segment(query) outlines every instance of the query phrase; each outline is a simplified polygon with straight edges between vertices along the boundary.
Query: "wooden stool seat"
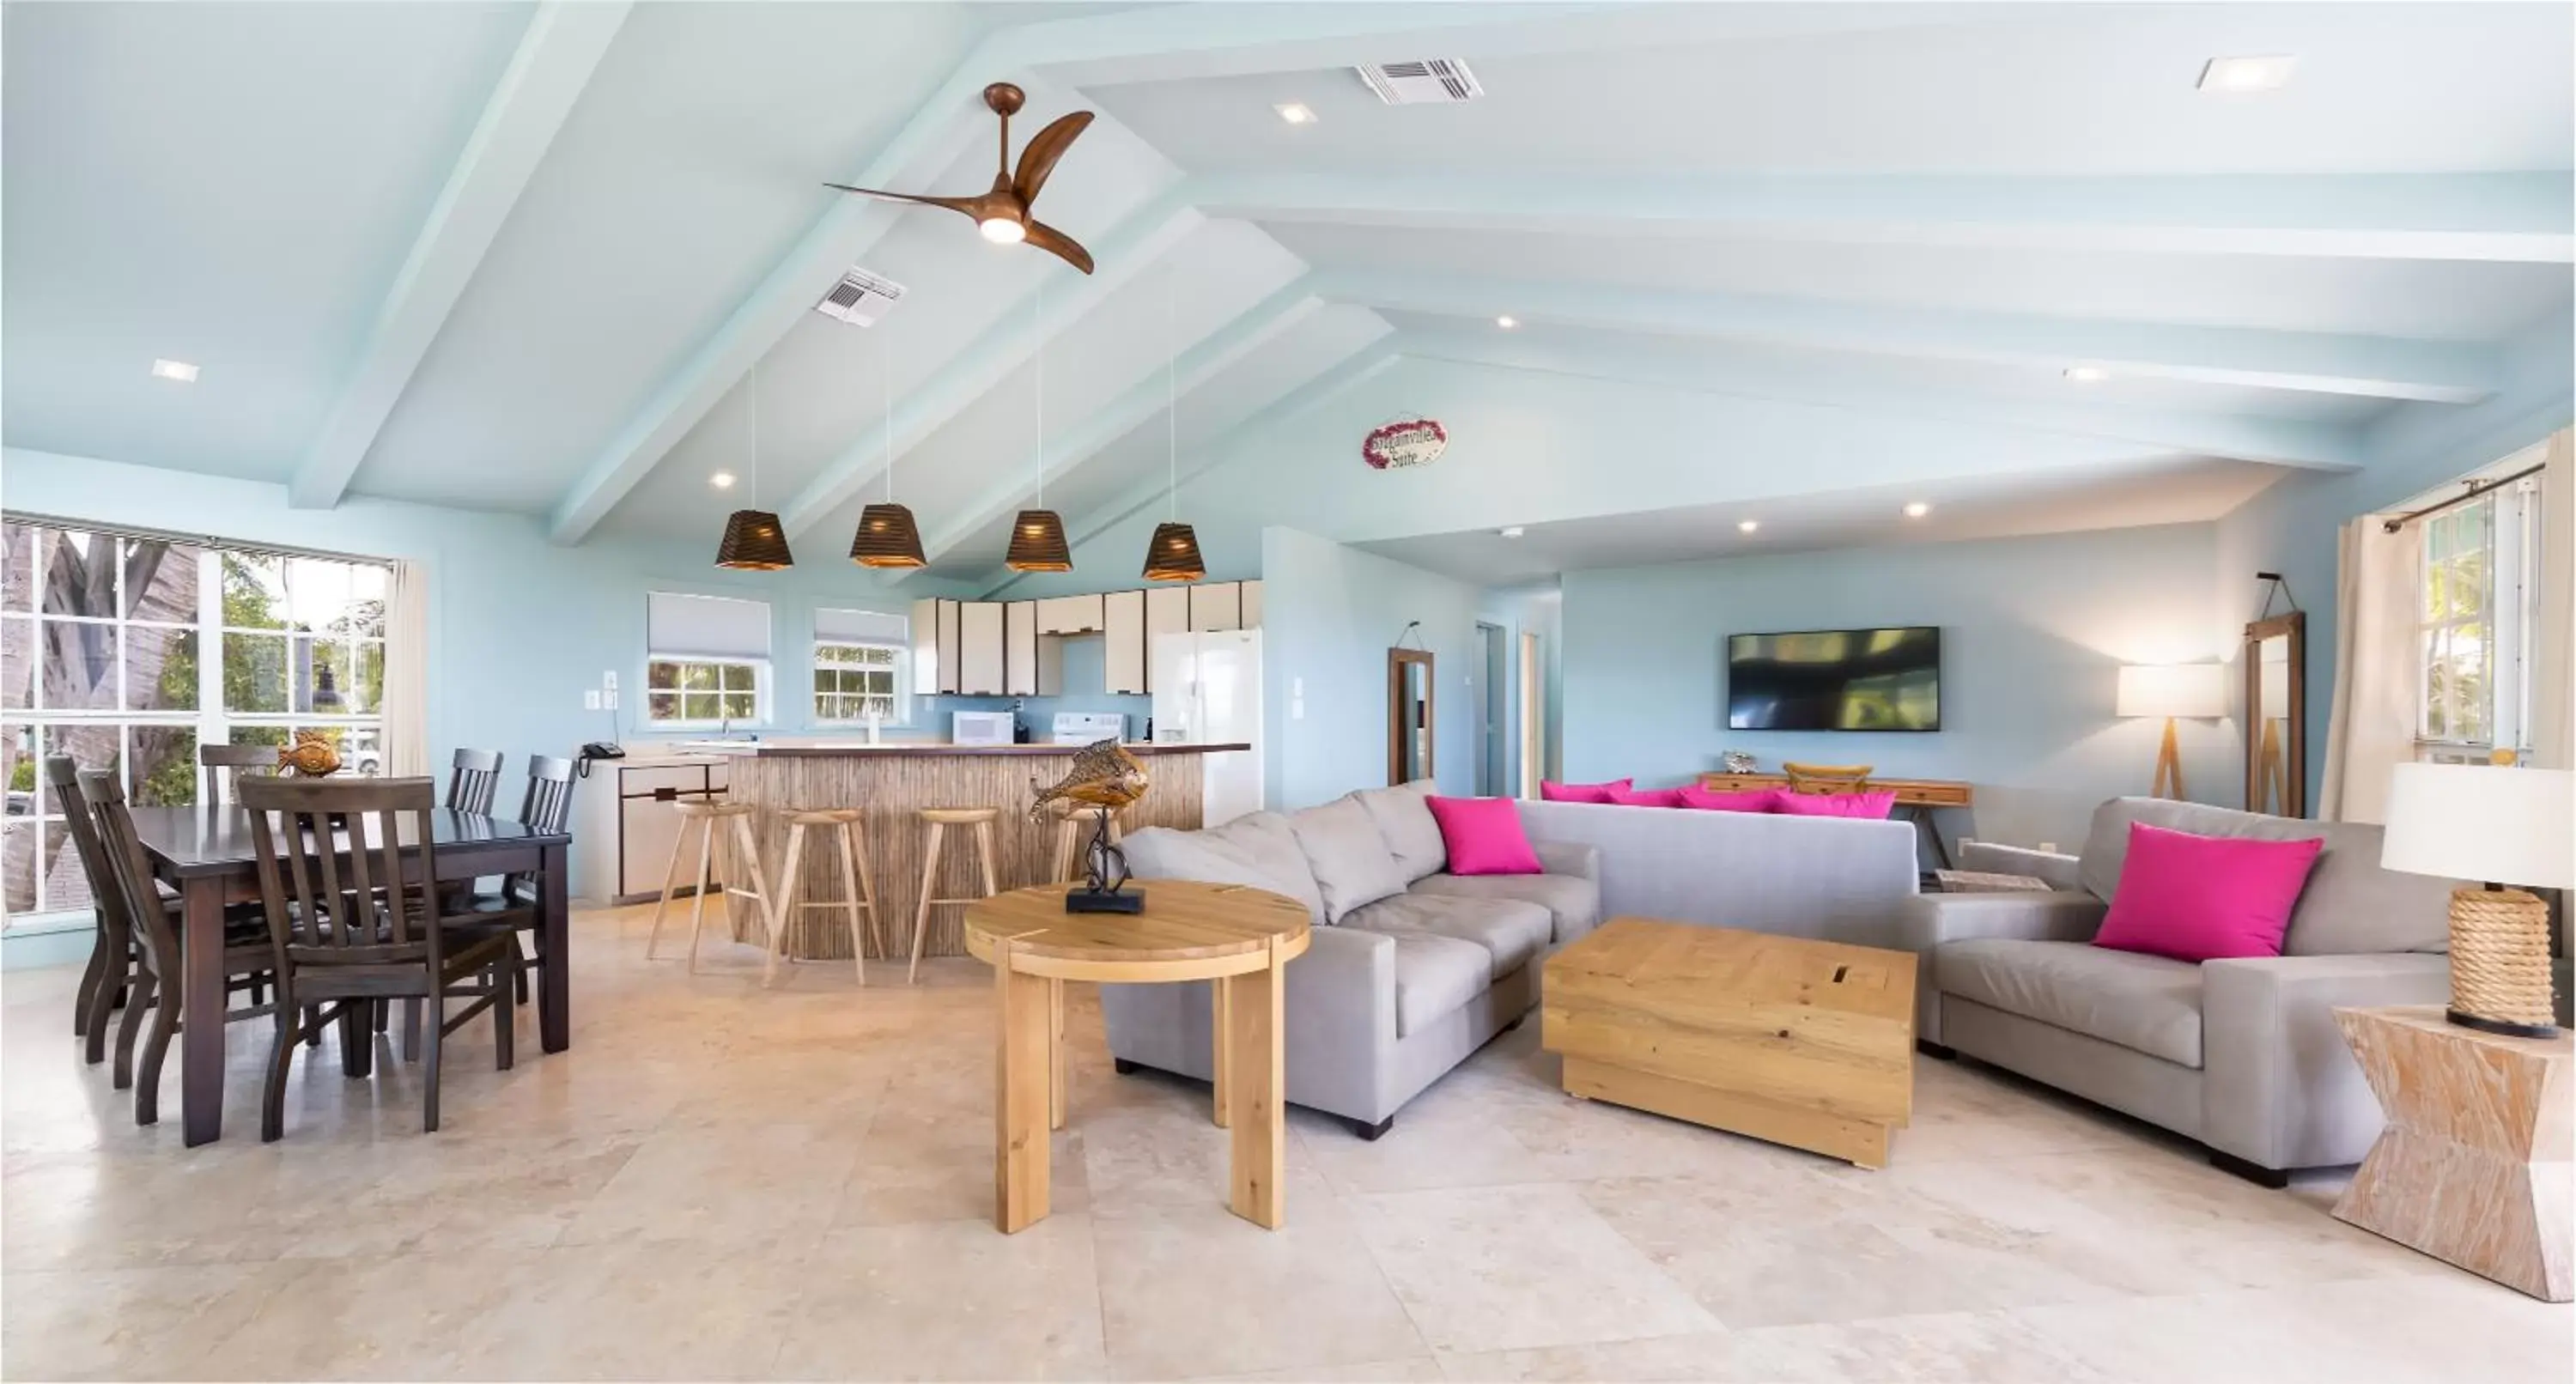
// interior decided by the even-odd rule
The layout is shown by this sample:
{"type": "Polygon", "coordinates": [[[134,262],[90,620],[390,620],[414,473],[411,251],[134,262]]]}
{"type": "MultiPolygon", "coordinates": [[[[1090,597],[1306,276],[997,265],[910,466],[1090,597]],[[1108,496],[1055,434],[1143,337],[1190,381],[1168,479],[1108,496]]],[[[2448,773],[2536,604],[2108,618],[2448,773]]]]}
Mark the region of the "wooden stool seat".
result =
{"type": "Polygon", "coordinates": [[[711,799],[678,799],[673,802],[674,811],[685,820],[695,821],[750,816],[754,811],[753,804],[711,799]]]}
{"type": "Polygon", "coordinates": [[[677,799],[671,804],[683,822],[675,839],[647,942],[647,960],[653,960],[664,916],[672,894],[690,826],[697,826],[700,842],[698,880],[692,908],[692,933],[687,956],[687,970],[694,975],[703,931],[706,898],[710,888],[713,841],[720,831],[719,823],[730,819],[737,866],[746,870],[752,884],[748,889],[726,884],[720,890],[725,896],[748,898],[759,905],[770,934],[770,962],[765,974],[773,974],[782,914],[773,906],[750,823],[755,809],[752,803],[725,800],[677,799]]]}
{"type": "Polygon", "coordinates": [[[922,808],[918,814],[924,821],[936,825],[975,825],[988,824],[998,819],[1001,809],[990,807],[975,808],[922,808]]]}
{"type": "Polygon", "coordinates": [[[923,952],[931,909],[935,906],[970,904],[999,893],[996,877],[997,858],[991,826],[1001,816],[999,807],[940,807],[918,809],[918,815],[930,827],[923,859],[923,869],[907,983],[914,982],[923,952]],[[937,874],[946,831],[949,826],[972,827],[980,871],[981,893],[973,897],[935,898],[937,874]]]}
{"type": "Polygon", "coordinates": [[[858,808],[787,809],[782,814],[790,827],[782,871],[782,898],[770,921],[770,947],[763,983],[773,978],[792,922],[802,909],[839,908],[846,910],[856,978],[864,987],[866,947],[877,931],[872,870],[861,829],[866,810],[858,808]],[[838,899],[796,899],[802,883],[800,869],[807,828],[819,829],[836,835],[846,893],[838,899]]]}
{"type": "Polygon", "coordinates": [[[863,820],[865,813],[863,808],[826,808],[822,809],[789,809],[782,814],[791,826],[823,827],[853,824],[863,820]]]}

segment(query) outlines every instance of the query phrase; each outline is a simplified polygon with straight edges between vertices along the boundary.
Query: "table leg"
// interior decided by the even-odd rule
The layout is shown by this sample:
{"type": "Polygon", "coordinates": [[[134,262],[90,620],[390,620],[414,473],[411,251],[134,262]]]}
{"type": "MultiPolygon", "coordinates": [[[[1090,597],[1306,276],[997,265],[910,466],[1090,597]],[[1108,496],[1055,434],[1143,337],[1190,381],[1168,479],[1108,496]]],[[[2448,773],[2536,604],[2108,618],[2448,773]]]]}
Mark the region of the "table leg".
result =
{"type": "Polygon", "coordinates": [[[1057,978],[1047,981],[1049,1009],[1050,1125],[1051,1129],[1063,1129],[1067,1123],[1066,1066],[1064,984],[1057,978]]]}
{"type": "Polygon", "coordinates": [[[1230,1210],[1264,1228],[1277,1229],[1283,1224],[1284,1128],[1283,964],[1273,937],[1264,969],[1216,982],[1226,990],[1227,1047],[1231,1070],[1228,1088],[1231,1148],[1230,1210]]]}
{"type": "Polygon", "coordinates": [[[1049,981],[1013,971],[1006,948],[994,960],[997,992],[996,1159],[996,1227],[1004,1233],[1014,1233],[1046,1217],[1050,1208],[1049,1048],[1050,1042],[1049,981]]]}
{"type": "Polygon", "coordinates": [[[539,934],[541,961],[538,999],[541,1045],[545,1052],[561,1052],[569,1047],[569,957],[568,846],[554,845],[542,848],[539,881],[539,934]]]}
{"type": "Polygon", "coordinates": [[[180,989],[183,1138],[188,1147],[214,1141],[221,1135],[223,1093],[226,986],[223,959],[222,915],[225,883],[221,876],[192,877],[183,882],[183,979],[180,989]]]}
{"type": "Polygon", "coordinates": [[[1230,1077],[1228,999],[1228,980],[1210,981],[1212,1050],[1212,1120],[1218,1128],[1228,1127],[1230,1120],[1230,1077]]]}

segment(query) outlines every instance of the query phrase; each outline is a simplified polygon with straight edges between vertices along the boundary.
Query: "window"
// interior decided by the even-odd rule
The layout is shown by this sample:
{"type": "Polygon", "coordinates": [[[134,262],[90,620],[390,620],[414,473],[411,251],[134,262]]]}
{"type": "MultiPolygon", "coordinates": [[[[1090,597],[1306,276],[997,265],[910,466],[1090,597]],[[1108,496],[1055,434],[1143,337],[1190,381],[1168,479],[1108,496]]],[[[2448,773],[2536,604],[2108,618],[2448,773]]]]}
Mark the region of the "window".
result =
{"type": "Polygon", "coordinates": [[[667,728],[764,724],[768,720],[770,612],[765,602],[679,593],[649,592],[644,717],[648,725],[667,728]]]}
{"type": "Polygon", "coordinates": [[[908,622],[904,617],[857,610],[821,609],[814,614],[813,715],[817,723],[865,722],[872,711],[883,724],[901,724],[905,719],[904,679],[908,663],[908,622]]]}
{"type": "Polygon", "coordinates": [[[2508,483],[2423,520],[2423,551],[2418,610],[2418,758],[2439,762],[2484,763],[2499,752],[2528,756],[2532,670],[2527,654],[2536,634],[2541,511],[2536,477],[2508,483]]]}
{"type": "Polygon", "coordinates": [[[138,805],[187,805],[201,800],[206,788],[196,760],[199,743],[283,744],[306,728],[333,735],[351,772],[380,773],[385,606],[391,571],[383,562],[264,551],[186,538],[107,532],[15,519],[0,524],[0,772],[6,776],[6,813],[0,817],[0,913],[9,920],[85,907],[88,889],[40,764],[47,755],[66,752],[85,768],[114,768],[138,805]]]}

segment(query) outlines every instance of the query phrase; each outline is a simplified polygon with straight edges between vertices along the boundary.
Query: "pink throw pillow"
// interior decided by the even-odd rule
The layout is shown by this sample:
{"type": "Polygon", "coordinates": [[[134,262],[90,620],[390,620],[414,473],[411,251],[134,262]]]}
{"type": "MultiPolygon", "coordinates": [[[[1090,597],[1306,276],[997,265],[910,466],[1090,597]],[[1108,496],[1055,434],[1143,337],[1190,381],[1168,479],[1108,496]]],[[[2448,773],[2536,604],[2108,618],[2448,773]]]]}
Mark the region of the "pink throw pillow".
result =
{"type": "Polygon", "coordinates": [[[2093,945],[2196,962],[2224,958],[2279,956],[2291,913],[2323,844],[2322,839],[2278,840],[2209,837],[2132,822],[2119,883],[2093,945]]]}
{"type": "Polygon", "coordinates": [[[1774,788],[1720,792],[1687,785],[1678,791],[1684,807],[1705,810],[1766,814],[1777,812],[1776,801],[1782,791],[1774,788]]]}
{"type": "Polygon", "coordinates": [[[1627,791],[1632,785],[1633,779],[1625,778],[1611,782],[1598,784],[1568,784],[1542,781],[1542,800],[1553,801],[1591,803],[1612,803],[1616,801],[1614,794],[1627,791]]]}
{"type": "Polygon", "coordinates": [[[1448,872],[1457,875],[1526,875],[1543,873],[1543,868],[1526,835],[1513,800],[1500,798],[1446,798],[1432,795],[1427,801],[1445,841],[1448,872]]]}
{"type": "Polygon", "coordinates": [[[1614,788],[1610,800],[1617,804],[1648,807],[1677,808],[1684,806],[1683,789],[1677,788],[1638,790],[1623,788],[1614,788]]]}
{"type": "Polygon", "coordinates": [[[1802,794],[1780,789],[1775,800],[1774,811],[1786,815],[1846,817],[1850,818],[1885,819],[1890,816],[1896,796],[1893,790],[1837,794],[1802,794]]]}

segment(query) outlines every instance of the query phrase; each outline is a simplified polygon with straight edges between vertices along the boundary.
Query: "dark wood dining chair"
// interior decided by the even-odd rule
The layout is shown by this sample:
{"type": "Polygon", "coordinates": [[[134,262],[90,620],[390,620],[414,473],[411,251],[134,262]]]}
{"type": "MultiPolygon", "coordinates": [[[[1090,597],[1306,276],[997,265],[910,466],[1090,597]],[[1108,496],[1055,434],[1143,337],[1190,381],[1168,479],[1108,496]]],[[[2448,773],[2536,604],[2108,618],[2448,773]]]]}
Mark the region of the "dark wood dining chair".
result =
{"type": "MultiPolygon", "coordinates": [[[[77,788],[87,807],[97,848],[132,939],[136,963],[128,977],[129,997],[118,1035],[112,1081],[116,1089],[134,1088],[134,1118],[139,1125],[156,1124],[161,1070],[170,1040],[180,1026],[183,947],[136,831],[120,780],[114,770],[80,770],[77,788]],[[147,1012],[152,1023],[137,1065],[134,1044],[147,1012]]],[[[225,934],[222,965],[228,993],[226,1023],[272,1014],[268,996],[276,955],[266,939],[231,931],[225,934]],[[231,1008],[229,991],[254,990],[250,1004],[231,1008]]]]}
{"type": "MultiPolygon", "coordinates": [[[[543,962],[539,911],[541,879],[536,871],[522,871],[503,877],[499,891],[473,894],[464,907],[478,921],[507,924],[513,934],[516,1002],[523,1005],[530,1001],[529,971],[543,962]],[[524,946],[518,937],[526,933],[524,946]]],[[[538,755],[530,757],[525,792],[517,819],[532,830],[548,834],[565,832],[570,820],[576,762],[569,759],[538,755]]]]}
{"type": "Polygon", "coordinates": [[[242,806],[249,812],[262,899],[276,955],[277,1025],[263,1098],[262,1140],[282,1138],[285,1089],[310,1005],[341,1024],[348,1075],[367,1076],[365,1023],[393,999],[426,1000],[430,1006],[423,1079],[423,1131],[439,1128],[439,1079],[444,1038],[487,1009],[493,1012],[496,1069],[510,1070],[514,1055],[513,1006],[509,1003],[510,933],[475,920],[442,917],[433,843],[434,782],[426,778],[340,781],[279,778],[244,782],[242,806]],[[445,1010],[450,997],[471,1001],[451,1017],[445,1010]],[[413,868],[403,866],[404,841],[412,842],[413,868]]]}
{"type": "Polygon", "coordinates": [[[450,810],[488,816],[492,811],[505,757],[498,752],[459,748],[454,753],[451,773],[444,804],[450,810]]]}
{"type": "Polygon", "coordinates": [[[211,743],[199,745],[198,762],[205,769],[212,802],[229,803],[237,801],[237,785],[244,776],[274,776],[278,770],[277,747],[266,745],[244,745],[211,743]]]}

